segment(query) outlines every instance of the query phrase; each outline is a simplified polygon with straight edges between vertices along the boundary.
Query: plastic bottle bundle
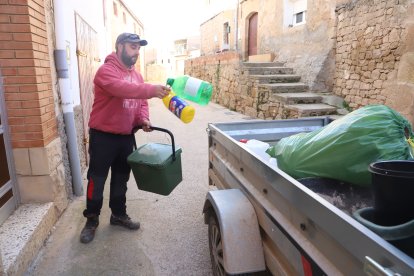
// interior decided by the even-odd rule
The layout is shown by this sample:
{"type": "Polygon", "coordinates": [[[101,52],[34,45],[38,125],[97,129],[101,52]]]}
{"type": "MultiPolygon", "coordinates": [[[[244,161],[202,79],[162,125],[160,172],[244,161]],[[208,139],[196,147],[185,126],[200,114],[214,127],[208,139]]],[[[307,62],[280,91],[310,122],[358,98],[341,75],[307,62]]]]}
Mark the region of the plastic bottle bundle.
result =
{"type": "Polygon", "coordinates": [[[167,83],[178,96],[185,99],[198,103],[200,105],[207,105],[210,100],[212,95],[213,89],[212,85],[208,82],[192,77],[185,75],[180,77],[172,78],[168,78],[167,83]]]}
{"type": "Polygon", "coordinates": [[[182,122],[186,123],[190,123],[193,119],[195,114],[195,109],[186,102],[180,98],[171,90],[169,94],[165,97],[162,99],[165,106],[175,115],[179,118],[180,118],[182,122]]]}

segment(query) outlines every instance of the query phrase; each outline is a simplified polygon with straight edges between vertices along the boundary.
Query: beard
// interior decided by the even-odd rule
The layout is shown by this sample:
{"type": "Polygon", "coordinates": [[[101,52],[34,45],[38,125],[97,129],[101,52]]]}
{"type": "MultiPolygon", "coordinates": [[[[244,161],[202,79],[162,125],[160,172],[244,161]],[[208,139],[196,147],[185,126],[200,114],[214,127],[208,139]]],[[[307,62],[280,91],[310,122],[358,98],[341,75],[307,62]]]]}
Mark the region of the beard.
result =
{"type": "Polygon", "coordinates": [[[129,56],[126,52],[124,46],[122,49],[121,58],[124,64],[128,67],[130,67],[134,65],[137,61],[138,57],[137,55],[131,56],[129,56]]]}

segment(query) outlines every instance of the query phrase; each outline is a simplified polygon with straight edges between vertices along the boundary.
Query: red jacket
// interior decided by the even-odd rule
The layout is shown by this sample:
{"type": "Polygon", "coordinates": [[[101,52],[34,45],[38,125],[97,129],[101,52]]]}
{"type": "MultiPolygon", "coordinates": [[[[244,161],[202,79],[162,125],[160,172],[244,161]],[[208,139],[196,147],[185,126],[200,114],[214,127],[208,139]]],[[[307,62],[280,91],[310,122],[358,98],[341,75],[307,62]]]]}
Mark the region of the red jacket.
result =
{"type": "Polygon", "coordinates": [[[141,125],[143,120],[149,120],[149,112],[147,99],[151,98],[155,96],[155,90],[153,84],[144,83],[142,76],[133,67],[127,68],[121,63],[115,52],[107,56],[103,65],[98,70],[94,79],[94,101],[90,115],[89,126],[91,128],[106,132],[117,134],[130,134],[135,126],[141,125]]]}

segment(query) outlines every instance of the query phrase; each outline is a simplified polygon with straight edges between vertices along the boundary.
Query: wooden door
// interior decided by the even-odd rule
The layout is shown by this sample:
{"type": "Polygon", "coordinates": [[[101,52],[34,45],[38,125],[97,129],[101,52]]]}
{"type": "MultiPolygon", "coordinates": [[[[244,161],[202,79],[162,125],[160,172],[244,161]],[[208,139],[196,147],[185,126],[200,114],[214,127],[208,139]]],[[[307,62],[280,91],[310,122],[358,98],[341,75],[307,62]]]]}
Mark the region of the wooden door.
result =
{"type": "Polygon", "coordinates": [[[249,20],[248,37],[248,56],[256,55],[257,53],[257,35],[258,17],[258,13],[254,13],[250,18],[249,20]]]}
{"type": "Polygon", "coordinates": [[[80,95],[82,109],[83,125],[84,132],[83,135],[83,152],[86,164],[88,164],[89,130],[88,124],[92,107],[94,97],[93,86],[93,80],[100,61],[99,57],[97,32],[77,14],[75,15],[76,31],[76,41],[79,77],[80,95]]]}
{"type": "Polygon", "coordinates": [[[14,180],[12,167],[11,148],[8,131],[6,125],[7,122],[5,114],[4,93],[0,74],[0,225],[4,222],[16,208],[17,204],[17,199],[14,187],[15,187],[15,182],[14,180]]]}

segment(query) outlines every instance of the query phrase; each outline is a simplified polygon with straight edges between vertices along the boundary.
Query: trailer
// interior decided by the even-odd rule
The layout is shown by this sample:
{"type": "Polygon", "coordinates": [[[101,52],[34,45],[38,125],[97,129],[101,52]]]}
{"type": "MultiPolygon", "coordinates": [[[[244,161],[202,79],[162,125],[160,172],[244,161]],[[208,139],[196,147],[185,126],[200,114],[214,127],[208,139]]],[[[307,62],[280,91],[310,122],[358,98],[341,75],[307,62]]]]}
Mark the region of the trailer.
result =
{"type": "MultiPolygon", "coordinates": [[[[324,196],[322,188],[315,192],[314,185],[308,185],[293,178],[274,165],[264,161],[260,156],[242,145],[240,139],[256,139],[272,145],[282,138],[301,132],[310,132],[323,127],[333,121],[328,117],[309,118],[267,121],[263,120],[209,124],[207,129],[209,150],[209,184],[218,187],[207,193],[203,209],[205,223],[208,224],[209,246],[214,275],[260,274],[287,275],[414,275],[414,259],[364,226],[352,217],[352,211],[342,209],[331,202],[324,196]]],[[[356,196],[365,197],[359,194],[347,197],[351,200],[356,196]]]]}

